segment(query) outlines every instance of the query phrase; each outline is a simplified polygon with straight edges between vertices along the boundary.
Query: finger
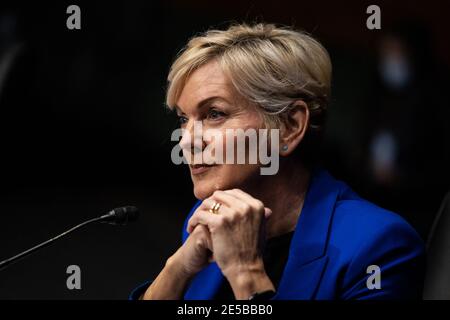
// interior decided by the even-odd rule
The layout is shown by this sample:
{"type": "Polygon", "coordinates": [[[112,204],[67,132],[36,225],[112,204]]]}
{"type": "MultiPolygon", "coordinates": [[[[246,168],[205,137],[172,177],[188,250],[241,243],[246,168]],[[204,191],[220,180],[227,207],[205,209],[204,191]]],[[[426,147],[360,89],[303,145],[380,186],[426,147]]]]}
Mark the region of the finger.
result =
{"type": "Polygon", "coordinates": [[[236,197],[232,194],[228,194],[227,192],[219,190],[216,190],[210,198],[208,198],[208,203],[211,203],[211,207],[215,202],[218,202],[227,207],[231,208],[235,205],[237,201],[240,201],[240,199],[236,197]]]}
{"type": "Polygon", "coordinates": [[[225,206],[223,205],[227,206],[228,205],[216,197],[210,196],[212,197],[207,198],[202,202],[201,209],[206,210],[204,211],[209,211],[216,203],[220,203],[221,207],[225,206]]]}
{"type": "Polygon", "coordinates": [[[237,189],[232,189],[224,191],[234,196],[239,199],[244,200],[250,201],[251,202],[253,200],[257,200],[249,194],[241,190],[242,189],[237,189]]]}
{"type": "Polygon", "coordinates": [[[225,192],[236,197],[238,199],[254,207],[263,207],[264,205],[261,201],[253,197],[247,193],[239,189],[233,189],[229,190],[226,190],[225,192]]]}
{"type": "Polygon", "coordinates": [[[208,227],[201,224],[198,224],[193,230],[203,233],[203,237],[201,238],[204,244],[204,246],[212,252],[213,251],[211,234],[210,233],[208,227]]]}
{"type": "Polygon", "coordinates": [[[216,198],[215,200],[211,198],[208,198],[204,200],[201,206],[202,206],[202,210],[206,211],[210,214],[212,214],[209,210],[217,203],[221,204],[220,205],[219,210],[218,208],[215,214],[227,215],[226,214],[232,213],[232,209],[225,204],[224,204],[221,198],[216,198]],[[203,204],[204,202],[204,206],[203,204]]]}
{"type": "Polygon", "coordinates": [[[224,206],[220,207],[221,212],[220,213],[224,215],[228,212],[232,214],[238,212],[246,213],[247,212],[253,208],[252,204],[248,202],[248,200],[236,197],[234,194],[223,191],[216,191],[211,197],[214,202],[218,202],[223,204],[224,206]]]}
{"type": "Polygon", "coordinates": [[[205,239],[207,246],[207,247],[211,252],[212,254],[213,250],[213,245],[211,235],[209,231],[208,227],[201,224],[199,224],[195,227],[197,228],[202,227],[204,229],[205,239]]]}
{"type": "Polygon", "coordinates": [[[198,224],[202,224],[209,227],[214,226],[218,219],[217,215],[213,214],[210,213],[204,210],[197,210],[188,221],[187,232],[191,233],[198,224]]]}
{"type": "Polygon", "coordinates": [[[259,214],[263,215],[263,213],[266,218],[268,218],[272,212],[270,208],[268,208],[264,207],[264,203],[261,201],[251,196],[243,191],[239,189],[234,189],[230,190],[226,190],[225,192],[236,197],[236,199],[239,199],[240,201],[249,205],[253,208],[257,210],[259,214]]]}

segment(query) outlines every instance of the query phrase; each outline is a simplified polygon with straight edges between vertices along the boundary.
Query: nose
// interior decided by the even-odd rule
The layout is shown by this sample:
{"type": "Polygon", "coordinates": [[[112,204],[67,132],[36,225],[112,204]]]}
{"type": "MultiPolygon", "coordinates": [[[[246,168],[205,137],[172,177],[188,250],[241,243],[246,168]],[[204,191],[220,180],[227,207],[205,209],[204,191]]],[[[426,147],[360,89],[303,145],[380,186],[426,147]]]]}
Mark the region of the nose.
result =
{"type": "MultiPolygon", "coordinates": [[[[182,137],[179,143],[184,155],[188,160],[193,156],[202,152],[205,147],[205,144],[203,140],[203,134],[202,123],[201,121],[189,120],[182,132],[182,137]]],[[[187,161],[190,163],[192,161],[187,161]]]]}

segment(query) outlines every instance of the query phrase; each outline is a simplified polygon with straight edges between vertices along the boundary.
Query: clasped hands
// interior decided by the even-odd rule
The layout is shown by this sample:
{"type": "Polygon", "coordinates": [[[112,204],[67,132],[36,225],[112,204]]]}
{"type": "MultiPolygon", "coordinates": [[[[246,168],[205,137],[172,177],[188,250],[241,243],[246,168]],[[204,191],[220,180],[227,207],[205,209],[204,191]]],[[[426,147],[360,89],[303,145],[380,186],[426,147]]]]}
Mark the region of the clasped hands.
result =
{"type": "Polygon", "coordinates": [[[185,271],[188,276],[193,276],[211,261],[215,261],[230,284],[237,299],[246,299],[252,293],[265,290],[274,290],[273,284],[266,274],[262,257],[265,238],[265,227],[266,221],[272,213],[261,201],[238,189],[216,191],[198,207],[188,222],[187,231],[190,235],[184,244],[177,252],[182,262],[185,271]],[[210,210],[217,202],[221,205],[215,214],[210,210]]]}

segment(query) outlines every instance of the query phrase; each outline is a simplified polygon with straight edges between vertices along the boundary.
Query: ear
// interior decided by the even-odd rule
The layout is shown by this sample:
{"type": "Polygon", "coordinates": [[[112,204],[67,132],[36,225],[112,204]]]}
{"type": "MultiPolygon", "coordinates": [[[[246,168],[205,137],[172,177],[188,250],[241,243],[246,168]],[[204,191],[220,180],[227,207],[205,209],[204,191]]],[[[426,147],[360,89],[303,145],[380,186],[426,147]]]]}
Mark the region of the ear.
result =
{"type": "Polygon", "coordinates": [[[299,144],[303,139],[307,129],[309,122],[309,110],[305,102],[301,100],[296,100],[292,105],[290,110],[287,114],[280,131],[280,156],[288,156],[296,149],[299,144]]]}

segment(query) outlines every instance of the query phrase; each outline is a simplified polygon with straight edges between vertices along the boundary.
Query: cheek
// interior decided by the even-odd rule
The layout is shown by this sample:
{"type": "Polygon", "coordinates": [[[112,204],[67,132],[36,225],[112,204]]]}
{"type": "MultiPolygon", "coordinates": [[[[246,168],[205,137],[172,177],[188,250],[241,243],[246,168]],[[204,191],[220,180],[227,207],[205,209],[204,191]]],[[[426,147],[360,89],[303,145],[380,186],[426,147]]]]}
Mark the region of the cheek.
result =
{"type": "Polygon", "coordinates": [[[244,158],[245,160],[245,164],[249,163],[248,158],[249,154],[254,153],[258,151],[259,129],[252,127],[245,127],[241,128],[228,128],[227,130],[222,132],[221,143],[222,153],[224,157],[223,159],[224,163],[229,164],[237,164],[235,163],[244,164],[241,159],[244,158]],[[238,162],[238,157],[240,157],[240,162],[238,162]]]}

